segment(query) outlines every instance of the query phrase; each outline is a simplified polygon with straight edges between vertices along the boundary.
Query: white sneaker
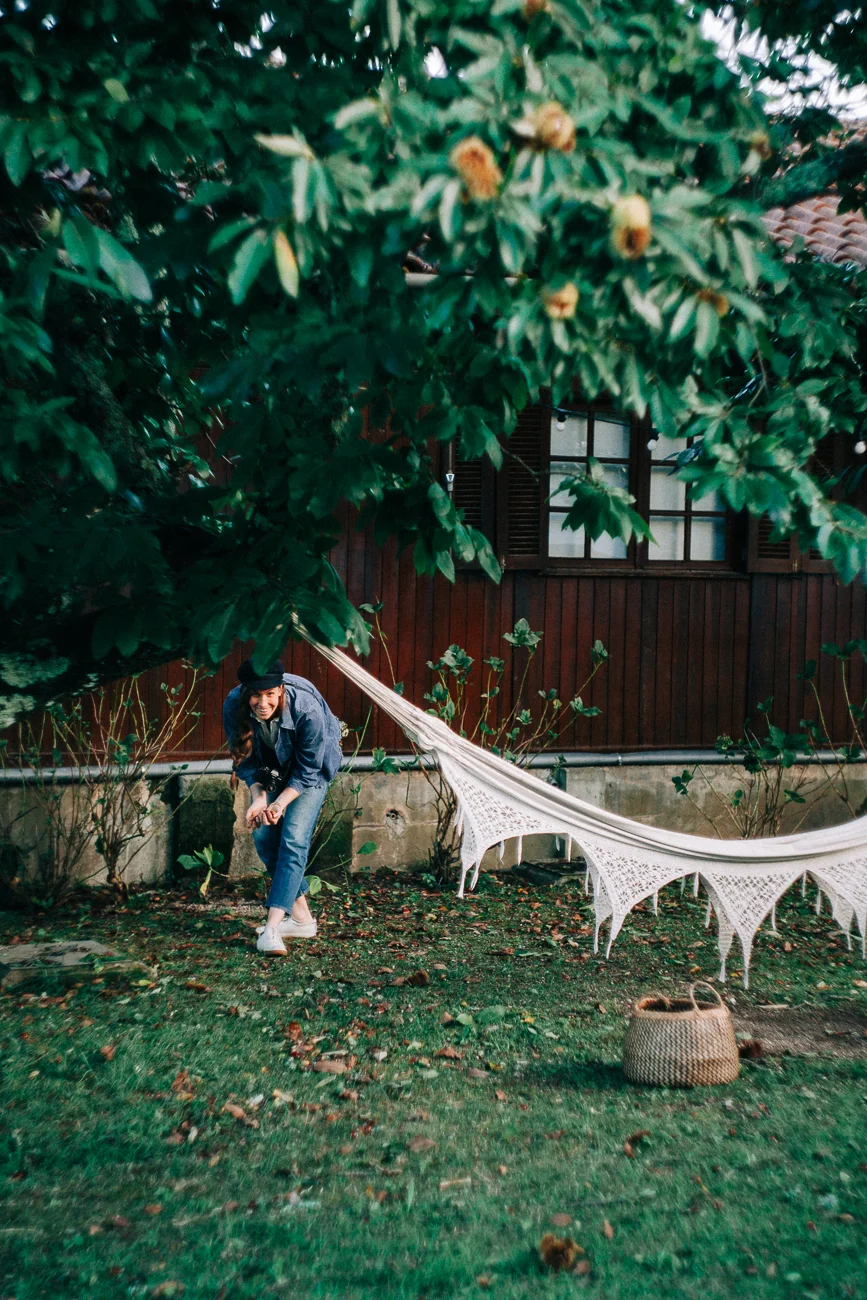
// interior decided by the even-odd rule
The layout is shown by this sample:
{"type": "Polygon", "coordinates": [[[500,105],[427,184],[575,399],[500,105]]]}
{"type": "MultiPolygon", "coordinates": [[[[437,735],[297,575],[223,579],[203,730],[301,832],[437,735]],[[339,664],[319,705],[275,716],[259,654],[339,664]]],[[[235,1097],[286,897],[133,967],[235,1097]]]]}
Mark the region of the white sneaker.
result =
{"type": "Polygon", "coordinates": [[[263,927],[259,934],[257,942],[257,951],[269,956],[282,956],[289,955],[279,932],[275,927],[263,927]]]}
{"type": "MultiPolygon", "coordinates": [[[[311,938],[317,935],[317,923],[315,919],[308,922],[298,922],[289,915],[275,927],[276,931],[281,938],[311,938]]],[[[262,934],[267,927],[257,927],[257,933],[262,934]]]]}

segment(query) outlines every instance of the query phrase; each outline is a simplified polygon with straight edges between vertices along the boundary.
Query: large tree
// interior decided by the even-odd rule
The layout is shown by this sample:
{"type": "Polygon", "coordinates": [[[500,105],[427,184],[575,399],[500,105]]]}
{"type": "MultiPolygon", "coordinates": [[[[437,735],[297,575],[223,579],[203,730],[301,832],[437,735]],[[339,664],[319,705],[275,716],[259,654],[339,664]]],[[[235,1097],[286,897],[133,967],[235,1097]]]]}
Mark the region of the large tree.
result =
{"type": "MultiPolygon", "coordinates": [[[[0,16],[0,344],[7,377],[0,403],[1,713],[6,720],[55,696],[182,653],[217,663],[237,636],[254,638],[264,659],[287,639],[293,614],[324,640],[365,642],[366,630],[328,561],[341,506],[413,550],[419,572],[452,574],[455,554],[498,572],[486,538],[463,523],[435,472],[437,442],[500,463],[519,410],[549,385],[556,403],[607,392],[628,409],[651,409],[659,431],[697,439],[679,470],[699,493],[718,489],[733,508],[763,513],[831,558],[848,580],[867,563],[866,520],[808,471],[811,452],[829,428],[856,433],[867,404],[861,381],[862,302],[852,273],[802,259],[787,263],[768,245],[760,219],[762,189],[776,173],[786,134],[702,35],[696,14],[668,0],[478,0],[331,0],[263,5],[245,0],[29,0],[0,16]]],[[[645,527],[624,495],[591,469],[573,480],[571,525],[626,536],[645,527]]]]}

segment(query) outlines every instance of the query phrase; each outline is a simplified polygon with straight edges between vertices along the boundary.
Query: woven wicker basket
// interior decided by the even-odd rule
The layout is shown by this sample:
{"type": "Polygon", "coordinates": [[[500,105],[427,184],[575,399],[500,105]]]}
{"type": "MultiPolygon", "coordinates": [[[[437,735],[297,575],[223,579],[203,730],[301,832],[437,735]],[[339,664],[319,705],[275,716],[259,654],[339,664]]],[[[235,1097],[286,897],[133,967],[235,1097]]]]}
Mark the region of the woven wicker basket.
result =
{"type": "Polygon", "coordinates": [[[687,998],[669,999],[659,995],[645,997],[636,1002],[624,1041],[623,1067],[626,1078],[633,1082],[661,1086],[690,1086],[729,1083],[738,1077],[740,1065],[739,1054],[731,1017],[717,991],[707,984],[691,985],[687,998]],[[696,1002],[696,988],[706,988],[713,996],[714,1003],[696,1002]]]}

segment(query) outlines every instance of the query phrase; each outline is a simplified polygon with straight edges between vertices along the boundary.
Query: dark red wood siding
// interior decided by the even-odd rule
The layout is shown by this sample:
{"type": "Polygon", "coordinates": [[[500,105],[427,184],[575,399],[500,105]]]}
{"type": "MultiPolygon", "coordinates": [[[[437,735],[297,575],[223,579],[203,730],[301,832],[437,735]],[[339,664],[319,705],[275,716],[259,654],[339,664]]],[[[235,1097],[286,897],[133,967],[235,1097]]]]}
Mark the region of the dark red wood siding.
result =
{"type": "MultiPolygon", "coordinates": [[[[712,748],[718,734],[737,735],[758,701],[774,696],[773,715],[778,724],[794,730],[803,716],[816,716],[811,694],[797,676],[809,658],[821,660],[819,680],[835,739],[847,739],[845,702],[832,662],[820,655],[820,643],[867,636],[867,604],[862,583],[846,587],[825,573],[660,576],[625,573],[571,576],[508,569],[498,587],[476,570],[459,571],[455,584],[416,576],[409,551],[399,557],[391,547],[379,552],[361,533],[348,532],[333,557],[355,603],[383,600],[382,622],[397,680],[404,683],[406,696],[422,706],[433,677],[426,665],[452,643],[460,644],[480,663],[471,694],[471,716],[479,704],[485,656],[504,654],[502,636],[522,617],[544,634],[526,687],[531,704],[536,690],[556,686],[565,700],[575,693],[589,672],[591,646],[597,638],[608,648],[610,658],[583,698],[603,710],[598,719],[580,719],[564,733],[564,748],[618,752],[688,747],[712,748]]],[[[305,645],[287,647],[285,665],[315,681],[339,716],[355,727],[363,722],[369,707],[354,687],[305,645]]],[[[203,717],[183,751],[191,758],[208,758],[221,748],[220,704],[233,685],[241,648],[204,686],[203,717]]],[[[403,736],[389,719],[377,715],[368,731],[364,748],[407,749],[403,736]]],[[[375,646],[366,666],[384,682],[391,679],[383,648],[375,646]]],[[[174,665],[148,675],[154,699],[161,680],[177,681],[181,669],[174,665]]],[[[852,694],[860,703],[865,684],[860,666],[853,673],[852,694]]],[[[511,708],[516,680],[505,681],[500,708],[511,708]]]]}

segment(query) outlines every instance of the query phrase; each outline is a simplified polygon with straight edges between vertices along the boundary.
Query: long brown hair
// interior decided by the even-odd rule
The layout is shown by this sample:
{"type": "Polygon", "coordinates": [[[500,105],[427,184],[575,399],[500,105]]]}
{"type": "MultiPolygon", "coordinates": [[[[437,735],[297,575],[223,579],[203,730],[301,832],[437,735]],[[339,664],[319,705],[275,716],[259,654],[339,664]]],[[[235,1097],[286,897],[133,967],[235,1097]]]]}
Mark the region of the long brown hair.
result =
{"type": "MultiPolygon", "coordinates": [[[[261,690],[248,686],[243,686],[238,697],[237,724],[238,729],[232,737],[230,749],[235,767],[252,753],[253,718],[250,706],[250,698],[254,695],[261,694],[261,690]]],[[[283,685],[280,685],[276,713],[281,717],[285,704],[285,693],[283,685]]]]}

